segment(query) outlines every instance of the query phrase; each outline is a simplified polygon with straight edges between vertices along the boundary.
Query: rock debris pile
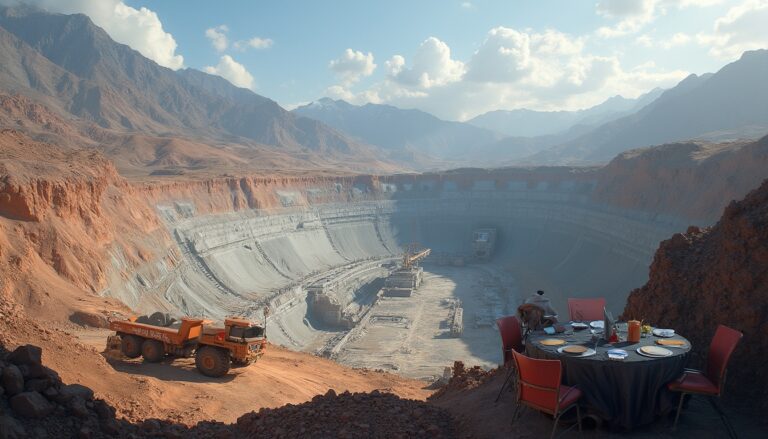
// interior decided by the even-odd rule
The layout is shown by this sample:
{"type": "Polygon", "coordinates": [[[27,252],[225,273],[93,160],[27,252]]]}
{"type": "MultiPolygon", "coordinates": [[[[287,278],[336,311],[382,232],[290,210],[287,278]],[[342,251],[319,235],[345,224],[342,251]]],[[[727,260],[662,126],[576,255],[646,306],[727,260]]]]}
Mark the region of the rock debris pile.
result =
{"type": "Polygon", "coordinates": [[[375,391],[368,393],[355,393],[345,392],[337,395],[332,389],[324,395],[318,395],[309,402],[298,405],[288,405],[275,409],[263,409],[256,413],[247,414],[238,419],[237,426],[244,435],[255,438],[286,438],[301,437],[324,438],[409,438],[413,437],[446,438],[454,436],[451,415],[446,411],[420,401],[402,399],[392,394],[375,391]]]}
{"type": "Polygon", "coordinates": [[[115,417],[115,409],[101,399],[95,398],[92,389],[78,384],[64,384],[55,370],[42,365],[42,348],[30,345],[21,346],[10,353],[0,344],[0,437],[4,439],[27,438],[79,438],[83,439],[117,437],[123,438],[172,437],[235,437],[223,424],[201,423],[193,428],[158,420],[149,420],[136,424],[115,417]]]}
{"type": "Polygon", "coordinates": [[[452,375],[447,384],[436,391],[429,399],[438,398],[448,393],[459,391],[474,389],[498,373],[499,369],[495,369],[490,371],[486,371],[479,366],[475,366],[468,368],[460,361],[455,361],[452,370],[452,375]]]}

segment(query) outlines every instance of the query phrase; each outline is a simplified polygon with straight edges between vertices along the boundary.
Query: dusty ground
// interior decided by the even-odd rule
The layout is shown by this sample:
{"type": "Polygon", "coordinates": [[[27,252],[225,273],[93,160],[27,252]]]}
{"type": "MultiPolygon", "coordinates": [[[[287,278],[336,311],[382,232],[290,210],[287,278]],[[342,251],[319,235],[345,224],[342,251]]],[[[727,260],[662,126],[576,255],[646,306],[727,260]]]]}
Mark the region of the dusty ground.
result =
{"type": "MultiPolygon", "coordinates": [[[[526,409],[518,421],[513,423],[511,419],[515,408],[515,394],[507,391],[498,403],[494,402],[505,376],[499,372],[477,387],[468,390],[450,391],[431,400],[433,404],[446,409],[454,415],[460,436],[476,438],[498,438],[503,437],[526,438],[548,438],[553,425],[551,417],[526,409]]],[[[693,398],[681,416],[677,432],[671,432],[672,418],[660,418],[653,424],[628,432],[613,432],[604,427],[596,428],[595,424],[586,422],[582,437],[599,439],[622,438],[640,439],[677,438],[713,439],[729,437],[718,416],[706,400],[693,398]]],[[[725,409],[740,438],[765,438],[768,431],[768,421],[747,404],[735,405],[733,401],[728,401],[725,409]]],[[[562,437],[579,437],[576,428],[562,437]]],[[[564,422],[559,432],[573,424],[564,422]]]]}
{"type": "Polygon", "coordinates": [[[489,369],[497,366],[500,361],[500,341],[497,329],[492,325],[497,313],[504,314],[505,293],[499,289],[499,284],[488,283],[490,268],[481,266],[451,267],[428,266],[424,273],[424,284],[409,297],[384,297],[369,311],[367,320],[353,329],[349,341],[343,345],[336,360],[347,365],[388,370],[402,375],[417,378],[442,376],[445,368],[451,366],[457,360],[489,369]],[[448,299],[460,299],[463,307],[464,332],[460,338],[450,337],[448,322],[449,311],[448,299]]]}
{"type": "MultiPolygon", "coordinates": [[[[188,406],[193,415],[183,422],[190,422],[202,419],[214,419],[220,422],[231,423],[244,413],[265,408],[274,408],[289,404],[296,404],[308,401],[318,394],[325,394],[330,388],[337,392],[369,392],[375,390],[393,393],[405,398],[423,400],[433,391],[426,389],[428,383],[381,372],[348,368],[332,361],[270,345],[266,354],[255,364],[249,367],[234,369],[224,378],[209,378],[197,373],[193,358],[169,360],[155,364],[144,363],[141,359],[109,359],[108,363],[116,372],[146,382],[162,395],[162,408],[173,411],[181,411],[188,406]]],[[[81,329],[75,333],[83,343],[98,350],[103,350],[109,330],[81,329]]]]}
{"type": "Polygon", "coordinates": [[[27,343],[43,347],[43,364],[57,371],[65,383],[85,385],[93,389],[97,397],[103,398],[117,409],[117,416],[139,421],[150,418],[167,419],[177,423],[193,424],[201,420],[215,419],[222,422],[233,422],[242,414],[256,410],[304,402],[331,389],[337,392],[369,392],[375,390],[390,392],[405,398],[424,400],[432,391],[425,388],[428,383],[382,372],[351,369],[335,362],[308,354],[289,351],[275,346],[269,346],[267,354],[257,363],[247,368],[237,369],[223,379],[209,379],[196,372],[193,360],[186,359],[156,364],[145,364],[140,360],[108,360],[99,353],[104,349],[109,330],[89,329],[67,322],[39,321],[26,315],[21,307],[4,299],[0,304],[0,343],[10,350],[27,343]]]}

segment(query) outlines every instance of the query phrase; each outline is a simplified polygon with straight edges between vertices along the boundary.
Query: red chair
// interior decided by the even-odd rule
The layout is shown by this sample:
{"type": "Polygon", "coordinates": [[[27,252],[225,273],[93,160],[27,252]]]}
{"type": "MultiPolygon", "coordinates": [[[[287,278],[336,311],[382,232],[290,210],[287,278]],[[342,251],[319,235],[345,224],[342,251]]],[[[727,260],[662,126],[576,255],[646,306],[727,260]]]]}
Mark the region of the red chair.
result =
{"type": "Polygon", "coordinates": [[[499,330],[502,342],[503,358],[503,364],[507,371],[506,377],[497,397],[496,402],[499,400],[510,379],[514,376],[514,360],[512,355],[512,351],[521,352],[524,350],[521,322],[516,316],[508,316],[497,319],[496,323],[499,330]]]}
{"type": "Polygon", "coordinates": [[[710,402],[721,418],[727,429],[730,436],[736,438],[736,433],[723,411],[714,398],[721,396],[724,385],[727,367],[731,355],[744,334],[723,325],[719,325],[711,342],[707,358],[705,371],[686,369],[683,375],[675,381],[668,384],[669,390],[682,393],[672,430],[675,431],[682,408],[684,399],[687,394],[708,396],[710,402]]]}
{"type": "Polygon", "coordinates": [[[603,320],[604,316],[604,310],[606,303],[605,298],[569,298],[568,300],[569,316],[571,321],[586,321],[603,320]]]}
{"type": "Polygon", "coordinates": [[[580,410],[578,402],[582,395],[581,391],[574,386],[566,386],[561,384],[562,376],[562,363],[558,360],[547,360],[530,358],[513,350],[519,382],[517,396],[518,403],[512,419],[516,419],[523,405],[553,416],[555,421],[550,437],[551,439],[556,431],[558,422],[562,414],[575,407],[577,411],[577,420],[579,431],[582,431],[580,410]]]}

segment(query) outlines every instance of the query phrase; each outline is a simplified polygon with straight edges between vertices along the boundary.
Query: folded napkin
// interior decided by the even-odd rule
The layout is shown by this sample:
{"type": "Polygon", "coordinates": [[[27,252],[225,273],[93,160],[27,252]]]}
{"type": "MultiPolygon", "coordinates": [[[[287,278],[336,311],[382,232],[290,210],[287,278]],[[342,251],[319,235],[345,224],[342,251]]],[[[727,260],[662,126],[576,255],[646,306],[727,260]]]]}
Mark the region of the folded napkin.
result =
{"type": "Polygon", "coordinates": [[[627,351],[620,349],[611,349],[607,351],[608,357],[610,360],[623,361],[628,355],[627,351]]]}

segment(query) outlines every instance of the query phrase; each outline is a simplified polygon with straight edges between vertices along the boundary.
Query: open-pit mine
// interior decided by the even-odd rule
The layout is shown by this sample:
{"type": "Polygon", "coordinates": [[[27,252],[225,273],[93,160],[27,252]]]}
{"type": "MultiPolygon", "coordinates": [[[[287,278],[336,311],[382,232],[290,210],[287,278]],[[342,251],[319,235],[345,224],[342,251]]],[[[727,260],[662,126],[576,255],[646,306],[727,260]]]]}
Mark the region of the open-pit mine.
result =
{"type": "MultiPolygon", "coordinates": [[[[537,289],[545,289],[561,313],[566,312],[565,296],[609,296],[609,307],[619,313],[630,290],[643,284],[652,255],[660,240],[686,227],[688,221],[678,217],[617,207],[595,200],[598,172],[563,169],[553,172],[483,172],[359,179],[331,179],[260,186],[261,196],[275,200],[273,207],[253,208],[237,200],[251,189],[238,187],[227,196],[247,207],[224,213],[200,213],[193,199],[182,196],[163,196],[153,205],[172,239],[165,256],[139,267],[132,275],[113,282],[100,294],[116,298],[142,313],[164,309],[172,313],[222,318],[233,313],[261,321],[264,307],[269,307],[268,332],[271,342],[326,356],[351,366],[384,369],[419,378],[440,375],[455,359],[492,368],[501,361],[495,318],[514,313],[523,299],[537,289]],[[424,247],[432,252],[409,268],[415,272],[399,289],[386,287],[402,276],[403,255],[415,254],[424,247]]],[[[112,252],[112,265],[120,271],[121,254],[112,252]]]]}

